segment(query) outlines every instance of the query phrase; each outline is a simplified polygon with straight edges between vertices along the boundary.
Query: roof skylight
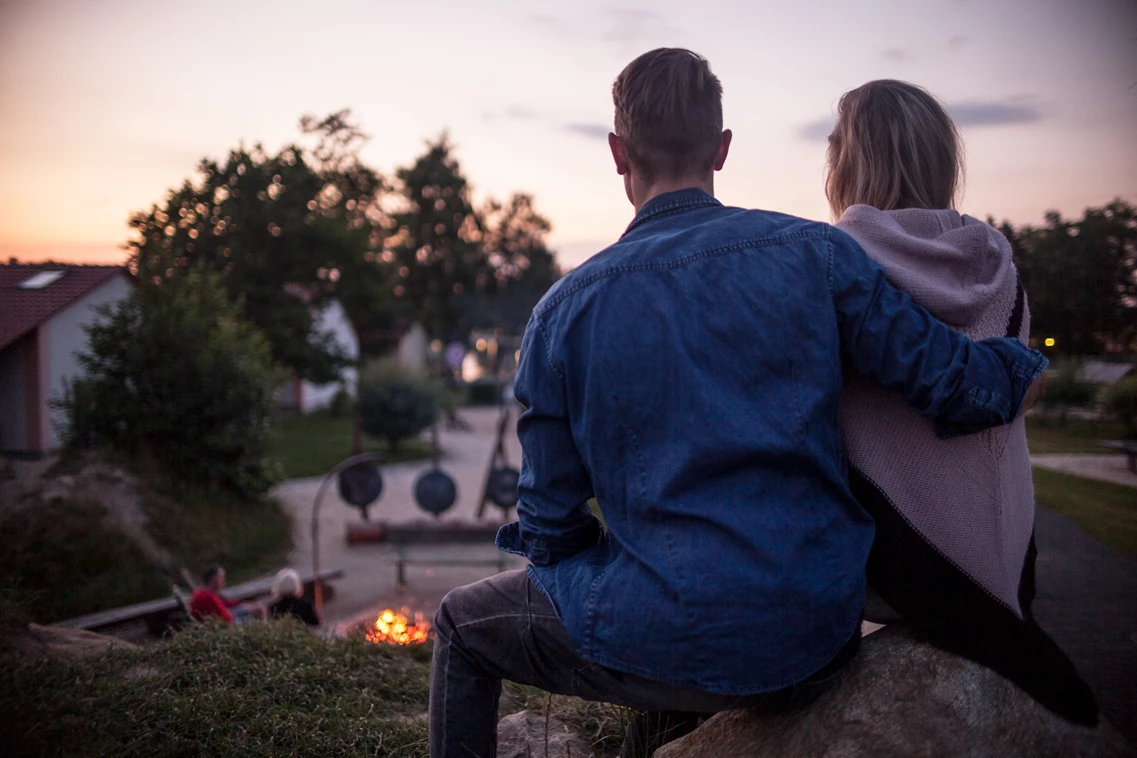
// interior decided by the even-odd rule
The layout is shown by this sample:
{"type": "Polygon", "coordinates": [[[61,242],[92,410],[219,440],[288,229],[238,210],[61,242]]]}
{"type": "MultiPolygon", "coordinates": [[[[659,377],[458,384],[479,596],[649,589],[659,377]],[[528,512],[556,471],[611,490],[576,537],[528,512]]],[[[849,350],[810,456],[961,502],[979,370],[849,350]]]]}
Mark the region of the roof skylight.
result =
{"type": "Polygon", "coordinates": [[[30,290],[37,289],[44,289],[61,278],[65,272],[61,270],[46,270],[40,272],[21,282],[17,286],[22,289],[26,289],[30,290]]]}

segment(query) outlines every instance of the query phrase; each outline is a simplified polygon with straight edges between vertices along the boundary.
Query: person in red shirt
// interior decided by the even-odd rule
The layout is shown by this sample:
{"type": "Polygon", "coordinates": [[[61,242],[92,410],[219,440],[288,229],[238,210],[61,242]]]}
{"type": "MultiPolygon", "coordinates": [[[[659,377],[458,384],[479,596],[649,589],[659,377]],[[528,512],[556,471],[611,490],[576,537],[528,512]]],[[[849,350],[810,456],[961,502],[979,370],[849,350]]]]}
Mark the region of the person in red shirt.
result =
{"type": "Polygon", "coordinates": [[[256,613],[255,609],[238,601],[222,598],[219,593],[225,587],[225,573],[224,568],[217,566],[205,571],[202,576],[203,586],[196,588],[193,593],[190,604],[190,615],[193,619],[201,621],[209,617],[217,617],[223,619],[225,623],[230,624],[236,620],[239,624],[247,617],[256,613]]]}

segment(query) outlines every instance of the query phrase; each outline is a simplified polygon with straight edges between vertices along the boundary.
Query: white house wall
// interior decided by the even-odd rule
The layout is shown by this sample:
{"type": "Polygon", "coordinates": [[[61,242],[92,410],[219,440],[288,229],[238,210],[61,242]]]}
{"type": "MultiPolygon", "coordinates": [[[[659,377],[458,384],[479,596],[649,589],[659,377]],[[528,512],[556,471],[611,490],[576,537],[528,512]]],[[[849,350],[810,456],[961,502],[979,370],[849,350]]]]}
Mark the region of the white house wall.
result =
{"type": "MultiPolygon", "coordinates": [[[[130,295],[133,286],[126,274],[119,274],[77,300],[50,320],[48,346],[50,356],[48,390],[50,400],[62,399],[65,384],[67,380],[81,374],[81,367],[77,359],[77,354],[86,350],[88,345],[87,335],[83,327],[92,323],[96,317],[95,308],[121,300],[130,295]]],[[[50,447],[60,446],[60,426],[66,422],[61,411],[53,408],[45,410],[51,420],[50,447]]]]}
{"type": "MultiPolygon", "coordinates": [[[[345,355],[354,363],[359,357],[359,340],[342,305],[337,300],[331,300],[314,319],[313,332],[322,334],[330,332],[345,355]]],[[[357,371],[353,366],[344,369],[341,373],[341,381],[322,385],[315,385],[308,381],[303,382],[300,406],[301,413],[307,413],[328,407],[342,385],[354,397],[357,381],[357,371]]]]}
{"type": "Polygon", "coordinates": [[[0,352],[0,450],[25,450],[28,446],[27,413],[27,397],[26,386],[28,375],[28,339],[19,339],[0,352]]]}

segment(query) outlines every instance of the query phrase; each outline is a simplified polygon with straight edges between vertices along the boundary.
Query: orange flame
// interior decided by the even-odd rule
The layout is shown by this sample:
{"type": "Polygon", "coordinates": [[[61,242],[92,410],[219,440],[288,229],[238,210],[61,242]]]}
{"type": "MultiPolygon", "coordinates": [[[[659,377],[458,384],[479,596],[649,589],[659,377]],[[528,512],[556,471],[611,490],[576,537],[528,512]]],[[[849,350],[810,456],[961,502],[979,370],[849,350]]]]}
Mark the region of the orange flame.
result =
{"type": "Polygon", "coordinates": [[[431,635],[431,626],[421,612],[414,612],[412,621],[410,620],[411,610],[405,607],[396,612],[389,608],[382,611],[366,635],[367,641],[377,644],[388,644],[407,645],[418,644],[428,641],[431,635]]]}

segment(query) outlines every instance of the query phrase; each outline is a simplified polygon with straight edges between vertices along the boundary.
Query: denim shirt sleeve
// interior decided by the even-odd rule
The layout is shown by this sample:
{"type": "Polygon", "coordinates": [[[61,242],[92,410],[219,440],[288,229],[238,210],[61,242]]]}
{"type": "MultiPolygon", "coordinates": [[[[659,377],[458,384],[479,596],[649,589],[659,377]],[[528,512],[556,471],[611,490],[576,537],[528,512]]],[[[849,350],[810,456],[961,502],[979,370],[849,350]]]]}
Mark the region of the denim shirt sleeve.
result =
{"type": "Polygon", "coordinates": [[[504,551],[525,556],[536,566],[552,565],[600,543],[604,536],[601,524],[588,507],[587,500],[593,496],[593,485],[572,437],[564,378],[550,360],[545,329],[535,316],[525,332],[514,390],[515,397],[527,408],[518,419],[518,434],[522,448],[522,462],[519,482],[518,521],[502,526],[497,537],[497,546],[504,551]]]}
{"type": "Polygon", "coordinates": [[[937,423],[937,434],[943,438],[974,432],[1014,420],[1028,389],[1048,365],[1043,355],[1010,338],[995,338],[974,342],[940,323],[935,317],[887,282],[883,268],[869,258],[857,242],[845,233],[831,227],[829,247],[829,283],[836,309],[844,356],[856,370],[905,395],[912,406],[937,423]]]}

